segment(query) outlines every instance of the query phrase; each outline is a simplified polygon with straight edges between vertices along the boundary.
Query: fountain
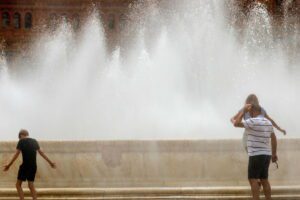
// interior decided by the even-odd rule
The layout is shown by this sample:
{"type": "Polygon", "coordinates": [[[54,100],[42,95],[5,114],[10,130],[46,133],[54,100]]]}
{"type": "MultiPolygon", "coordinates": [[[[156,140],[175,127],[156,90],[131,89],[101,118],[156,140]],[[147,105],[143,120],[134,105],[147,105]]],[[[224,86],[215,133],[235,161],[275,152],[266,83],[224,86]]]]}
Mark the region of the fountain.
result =
{"type": "MultiPolygon", "coordinates": [[[[1,154],[5,153],[2,159],[6,160],[14,148],[17,133],[20,128],[27,128],[33,137],[47,142],[42,142],[42,146],[58,163],[58,171],[49,171],[45,163],[39,161],[40,168],[37,185],[44,188],[54,187],[73,188],[92,187],[111,188],[162,187],[247,186],[246,171],[247,156],[241,147],[242,130],[234,129],[228,120],[240,108],[249,93],[256,93],[268,114],[287,129],[289,140],[281,140],[279,144],[279,157],[283,166],[271,175],[275,185],[299,185],[299,173],[294,169],[298,162],[299,141],[297,121],[300,108],[297,104],[299,99],[300,73],[299,69],[300,63],[299,56],[288,52],[299,52],[300,44],[299,24],[281,34],[276,29],[265,7],[259,3],[251,8],[241,27],[236,27],[230,19],[231,15],[226,7],[234,6],[225,1],[202,0],[182,4],[178,0],[176,5],[162,4],[161,8],[155,4],[142,9],[137,3],[129,14],[132,23],[122,33],[120,45],[111,52],[107,51],[105,33],[99,16],[95,11],[86,22],[82,32],[75,34],[67,22],[63,22],[57,30],[37,38],[32,48],[32,56],[24,60],[12,69],[5,63],[5,55],[1,58],[0,83],[0,125],[2,145],[1,154]]],[[[12,186],[17,165],[0,185],[4,187],[12,186]]],[[[187,190],[181,194],[201,194],[202,190],[187,190]]],[[[99,194],[108,194],[106,190],[98,190],[99,194]]],[[[164,194],[169,193],[158,189],[157,193],[164,194]]],[[[242,188],[240,194],[249,194],[242,188]]],[[[279,139],[284,137],[280,133],[276,133],[279,139]]],[[[282,187],[277,191],[283,191],[282,187]]]]}

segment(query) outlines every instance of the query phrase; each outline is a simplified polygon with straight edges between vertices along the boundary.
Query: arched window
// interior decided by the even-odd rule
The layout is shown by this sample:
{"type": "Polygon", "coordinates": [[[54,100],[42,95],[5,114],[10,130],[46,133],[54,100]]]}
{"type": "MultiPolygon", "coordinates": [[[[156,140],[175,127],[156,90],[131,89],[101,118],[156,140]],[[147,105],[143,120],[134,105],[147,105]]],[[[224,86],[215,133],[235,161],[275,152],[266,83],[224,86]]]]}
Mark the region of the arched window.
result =
{"type": "Polygon", "coordinates": [[[32,27],[32,14],[28,12],[28,13],[25,14],[25,27],[24,25],[25,29],[31,29],[32,27]]]}
{"type": "Polygon", "coordinates": [[[15,13],[13,16],[13,24],[14,28],[19,29],[21,28],[21,15],[19,13],[15,13]]]}
{"type": "Polygon", "coordinates": [[[108,28],[112,30],[113,29],[115,28],[115,18],[114,14],[110,14],[108,17],[108,28]]]}
{"type": "Polygon", "coordinates": [[[10,16],[8,12],[3,12],[2,15],[2,27],[4,28],[8,28],[10,25],[10,16]]]}
{"type": "Polygon", "coordinates": [[[74,14],[73,17],[72,21],[72,25],[74,30],[78,30],[80,26],[80,19],[78,14],[74,14]]]}
{"type": "Polygon", "coordinates": [[[123,14],[121,14],[119,18],[120,30],[124,30],[126,26],[127,20],[125,15],[123,14]]]}

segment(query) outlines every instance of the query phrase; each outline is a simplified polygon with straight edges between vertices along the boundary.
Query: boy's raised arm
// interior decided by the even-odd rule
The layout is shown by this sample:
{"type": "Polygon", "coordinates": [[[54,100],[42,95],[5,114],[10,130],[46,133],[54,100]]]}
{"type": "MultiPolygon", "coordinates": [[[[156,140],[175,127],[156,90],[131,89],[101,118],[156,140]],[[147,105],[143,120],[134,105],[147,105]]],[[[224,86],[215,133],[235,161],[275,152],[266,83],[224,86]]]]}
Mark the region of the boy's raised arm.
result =
{"type": "Polygon", "coordinates": [[[244,112],[240,112],[237,117],[235,121],[233,123],[234,126],[237,127],[242,127],[240,128],[244,127],[243,123],[242,122],[242,118],[244,114],[244,112]]]}
{"type": "Polygon", "coordinates": [[[241,109],[238,113],[233,116],[230,120],[232,123],[233,124],[234,124],[239,114],[243,112],[241,109]]]}
{"type": "Polygon", "coordinates": [[[4,171],[8,171],[11,166],[18,157],[20,153],[20,151],[21,150],[17,149],[12,159],[9,164],[5,165],[4,167],[4,171]]]}
{"type": "Polygon", "coordinates": [[[237,115],[235,120],[233,121],[232,122],[235,127],[242,127],[240,128],[244,127],[244,124],[242,122],[243,115],[244,115],[246,111],[247,111],[251,108],[251,104],[246,104],[243,108],[237,115]]]}

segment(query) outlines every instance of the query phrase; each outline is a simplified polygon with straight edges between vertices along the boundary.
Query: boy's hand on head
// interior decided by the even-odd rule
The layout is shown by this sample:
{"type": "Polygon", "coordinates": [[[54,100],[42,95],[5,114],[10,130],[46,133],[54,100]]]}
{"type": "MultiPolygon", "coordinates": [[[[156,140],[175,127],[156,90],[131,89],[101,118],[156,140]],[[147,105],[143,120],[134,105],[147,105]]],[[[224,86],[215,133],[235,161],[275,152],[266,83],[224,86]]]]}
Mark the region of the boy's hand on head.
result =
{"type": "Polygon", "coordinates": [[[250,110],[252,106],[251,104],[245,104],[244,109],[243,107],[244,112],[246,112],[250,111],[250,110]]]}

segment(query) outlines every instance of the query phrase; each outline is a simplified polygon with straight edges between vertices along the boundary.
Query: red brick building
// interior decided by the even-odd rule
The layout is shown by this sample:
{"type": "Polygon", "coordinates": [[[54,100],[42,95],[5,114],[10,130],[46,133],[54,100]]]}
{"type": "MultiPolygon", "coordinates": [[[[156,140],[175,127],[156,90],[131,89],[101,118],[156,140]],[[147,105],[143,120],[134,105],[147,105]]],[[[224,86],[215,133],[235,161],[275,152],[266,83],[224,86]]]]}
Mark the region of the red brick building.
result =
{"type": "Polygon", "coordinates": [[[53,30],[61,20],[69,21],[75,31],[80,29],[85,18],[95,9],[99,11],[103,24],[104,22],[105,29],[111,40],[114,40],[115,36],[125,24],[125,16],[129,5],[135,0],[54,0],[0,0],[0,40],[7,54],[12,55],[21,51],[21,49],[26,47],[37,36],[46,30],[53,30]]]}
{"type": "MultiPolygon", "coordinates": [[[[113,44],[122,28],[126,23],[126,13],[131,5],[136,0],[0,0],[0,41],[5,50],[8,55],[14,55],[26,48],[31,41],[44,31],[55,29],[56,23],[62,20],[66,20],[70,22],[75,31],[80,29],[84,20],[92,11],[95,8],[100,12],[101,19],[104,24],[108,39],[113,44]]],[[[275,15],[280,15],[282,12],[282,6],[286,0],[235,0],[245,12],[254,1],[258,1],[266,4],[270,12],[275,15]]],[[[300,0],[293,0],[291,8],[295,12],[299,12],[299,10],[295,9],[300,7],[300,0]]],[[[171,0],[154,0],[158,2],[167,1],[173,1],[171,0]]]]}

